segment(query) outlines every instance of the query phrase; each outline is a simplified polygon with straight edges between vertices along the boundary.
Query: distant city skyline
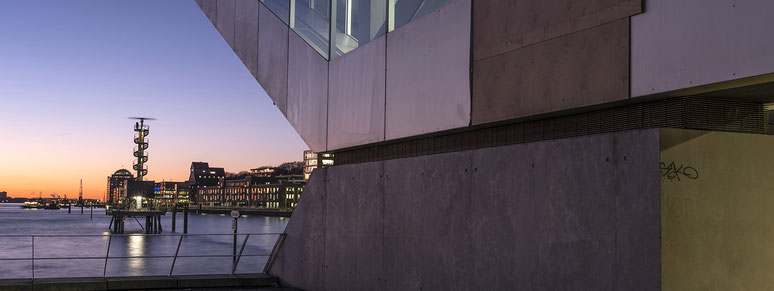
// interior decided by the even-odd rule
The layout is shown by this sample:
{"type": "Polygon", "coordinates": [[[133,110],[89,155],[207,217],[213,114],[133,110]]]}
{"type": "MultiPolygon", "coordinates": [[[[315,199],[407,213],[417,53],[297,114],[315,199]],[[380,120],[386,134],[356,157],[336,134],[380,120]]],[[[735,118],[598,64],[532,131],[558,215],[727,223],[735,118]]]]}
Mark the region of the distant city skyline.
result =
{"type": "Polygon", "coordinates": [[[47,197],[52,193],[77,198],[79,182],[83,178],[84,198],[101,199],[106,189],[105,178],[122,167],[132,171],[133,121],[128,116],[151,116],[159,119],[150,122],[148,180],[187,181],[191,161],[204,161],[232,172],[290,161],[301,161],[306,146],[231,49],[192,0],[159,1],[145,0],[124,2],[104,1],[6,1],[0,25],[0,124],[3,133],[0,145],[0,190],[13,197],[47,197]]]}

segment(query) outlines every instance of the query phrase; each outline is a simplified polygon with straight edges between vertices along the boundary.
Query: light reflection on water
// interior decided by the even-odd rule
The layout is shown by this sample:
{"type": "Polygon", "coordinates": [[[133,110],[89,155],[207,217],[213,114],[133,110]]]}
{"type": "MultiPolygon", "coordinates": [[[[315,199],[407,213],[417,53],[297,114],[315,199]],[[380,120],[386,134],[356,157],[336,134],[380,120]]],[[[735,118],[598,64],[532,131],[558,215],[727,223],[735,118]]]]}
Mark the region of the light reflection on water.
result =
{"type": "MultiPolygon", "coordinates": [[[[128,253],[130,257],[138,256],[142,256],[145,252],[145,236],[128,236],[128,253]]],[[[141,269],[145,262],[141,259],[130,259],[129,270],[136,270],[141,269]]]]}
{"type": "MultiPolygon", "coordinates": [[[[93,220],[87,208],[82,215],[79,210],[73,209],[71,215],[65,210],[31,210],[21,209],[19,204],[0,204],[0,258],[31,258],[31,237],[1,237],[10,234],[109,234],[108,227],[111,217],[104,215],[104,209],[95,209],[93,220]]],[[[94,236],[77,236],[73,237],[35,237],[35,277],[83,277],[102,276],[105,266],[104,256],[108,250],[108,237],[94,236]],[[50,258],[101,257],[88,260],[39,260],[39,258],[50,258]]],[[[133,256],[173,256],[180,240],[180,236],[113,236],[110,242],[110,257],[133,256]]],[[[106,275],[111,276],[168,275],[173,258],[138,258],[132,259],[110,258],[107,263],[106,275]]],[[[186,236],[180,245],[180,255],[231,255],[233,246],[233,235],[220,236],[186,236]]],[[[232,257],[212,258],[178,258],[174,268],[174,274],[229,273],[232,266],[232,257]]],[[[217,233],[222,234],[231,234],[231,217],[216,215],[189,215],[189,234],[217,233]]],[[[252,216],[240,218],[239,233],[281,233],[288,222],[287,218],[252,216]]],[[[30,278],[32,266],[30,261],[0,261],[0,278],[30,278]]],[[[276,235],[249,236],[244,254],[268,254],[276,241],[276,235]]],[[[267,257],[243,257],[239,263],[237,272],[261,272],[267,257]]],[[[177,214],[177,230],[171,233],[171,214],[162,217],[163,234],[182,234],[183,214],[177,214]]],[[[125,225],[127,233],[144,233],[137,222],[126,220],[125,225]]],[[[239,235],[238,246],[244,241],[245,235],[239,235]]]]}

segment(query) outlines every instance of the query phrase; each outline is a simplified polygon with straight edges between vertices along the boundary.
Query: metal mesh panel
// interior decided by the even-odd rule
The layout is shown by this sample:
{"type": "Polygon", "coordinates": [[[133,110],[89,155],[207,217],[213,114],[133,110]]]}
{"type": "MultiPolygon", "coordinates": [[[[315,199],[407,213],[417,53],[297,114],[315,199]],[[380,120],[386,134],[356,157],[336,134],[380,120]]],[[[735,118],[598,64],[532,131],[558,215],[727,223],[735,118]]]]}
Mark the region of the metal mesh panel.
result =
{"type": "Polygon", "coordinates": [[[646,103],[631,104],[605,109],[500,126],[420,139],[353,150],[336,152],[336,164],[340,165],[427,155],[547,140],[620,131],[653,128],[677,128],[755,133],[766,133],[767,116],[762,103],[741,100],[687,97],[680,97],[646,103]]]}

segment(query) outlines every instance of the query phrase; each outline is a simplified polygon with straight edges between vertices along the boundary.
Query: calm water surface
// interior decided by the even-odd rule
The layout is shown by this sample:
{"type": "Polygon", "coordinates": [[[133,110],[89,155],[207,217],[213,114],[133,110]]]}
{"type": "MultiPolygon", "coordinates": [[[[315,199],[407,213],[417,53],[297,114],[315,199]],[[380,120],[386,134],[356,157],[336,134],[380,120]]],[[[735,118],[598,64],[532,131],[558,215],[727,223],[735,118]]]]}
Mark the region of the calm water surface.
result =
{"type": "MultiPolygon", "coordinates": [[[[82,235],[109,234],[110,217],[105,215],[104,209],[95,207],[92,219],[88,207],[82,215],[79,208],[73,208],[69,215],[67,210],[22,209],[20,204],[0,204],[0,259],[13,258],[32,258],[32,237],[10,237],[6,235],[76,235],[71,237],[34,237],[35,278],[54,277],[101,277],[105,266],[104,258],[108,250],[108,236],[84,236],[82,235]],[[102,257],[99,259],[40,259],[38,258],[66,258],[89,257],[102,257]]],[[[182,241],[179,255],[231,255],[233,246],[232,218],[226,215],[205,214],[201,215],[189,215],[189,234],[232,234],[223,236],[187,236],[182,241]]],[[[111,238],[110,257],[174,255],[180,238],[176,236],[127,236],[111,238]]],[[[132,259],[110,258],[107,263],[107,276],[168,275],[173,258],[138,258],[132,259]]],[[[214,258],[178,258],[175,263],[174,274],[198,274],[231,273],[232,257],[214,258]]],[[[254,216],[242,217],[239,221],[239,233],[282,233],[289,219],[285,218],[254,216]]],[[[32,262],[28,260],[0,261],[0,278],[30,278],[32,274],[32,262]]],[[[277,238],[277,235],[250,235],[242,255],[269,254],[277,238]]],[[[268,256],[242,257],[238,265],[237,273],[261,272],[268,256]]],[[[177,232],[171,232],[171,212],[162,217],[163,234],[182,234],[183,214],[177,214],[177,232]]],[[[125,233],[144,233],[139,223],[130,218],[125,221],[125,233]]],[[[238,247],[242,246],[245,236],[238,236],[238,247]]],[[[143,228],[145,218],[140,218],[143,228]]]]}

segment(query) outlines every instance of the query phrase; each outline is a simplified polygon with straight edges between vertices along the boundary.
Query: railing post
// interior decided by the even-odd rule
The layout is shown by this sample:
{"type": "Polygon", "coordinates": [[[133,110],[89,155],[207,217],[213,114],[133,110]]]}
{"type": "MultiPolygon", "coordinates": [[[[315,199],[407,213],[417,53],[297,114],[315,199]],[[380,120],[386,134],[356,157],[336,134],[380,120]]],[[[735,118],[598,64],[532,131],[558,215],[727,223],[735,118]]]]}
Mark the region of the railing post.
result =
{"type": "Polygon", "coordinates": [[[32,268],[32,278],[34,281],[35,277],[35,261],[34,252],[35,248],[34,244],[35,240],[35,236],[34,235],[30,237],[32,241],[31,244],[31,258],[32,264],[31,262],[32,268]]]}
{"type": "Polygon", "coordinates": [[[109,256],[110,248],[112,240],[112,235],[108,235],[109,237],[105,259],[105,261],[103,269],[103,278],[106,277],[106,270],[109,256]]]}
{"type": "Polygon", "coordinates": [[[233,239],[232,266],[235,270],[236,266],[237,254],[236,255],[237,241],[237,233],[238,219],[234,217],[233,224],[233,230],[234,234],[233,235],[233,239]]]}
{"type": "Polygon", "coordinates": [[[179,251],[182,242],[183,236],[184,235],[180,235],[179,243],[178,244],[175,254],[170,270],[169,275],[171,278],[173,271],[179,251]]]}
{"type": "Polygon", "coordinates": [[[246,245],[246,243],[248,239],[250,236],[250,234],[247,234],[244,240],[242,245],[238,256],[237,257],[232,270],[231,275],[234,275],[235,271],[236,270],[240,259],[246,245]]]}

